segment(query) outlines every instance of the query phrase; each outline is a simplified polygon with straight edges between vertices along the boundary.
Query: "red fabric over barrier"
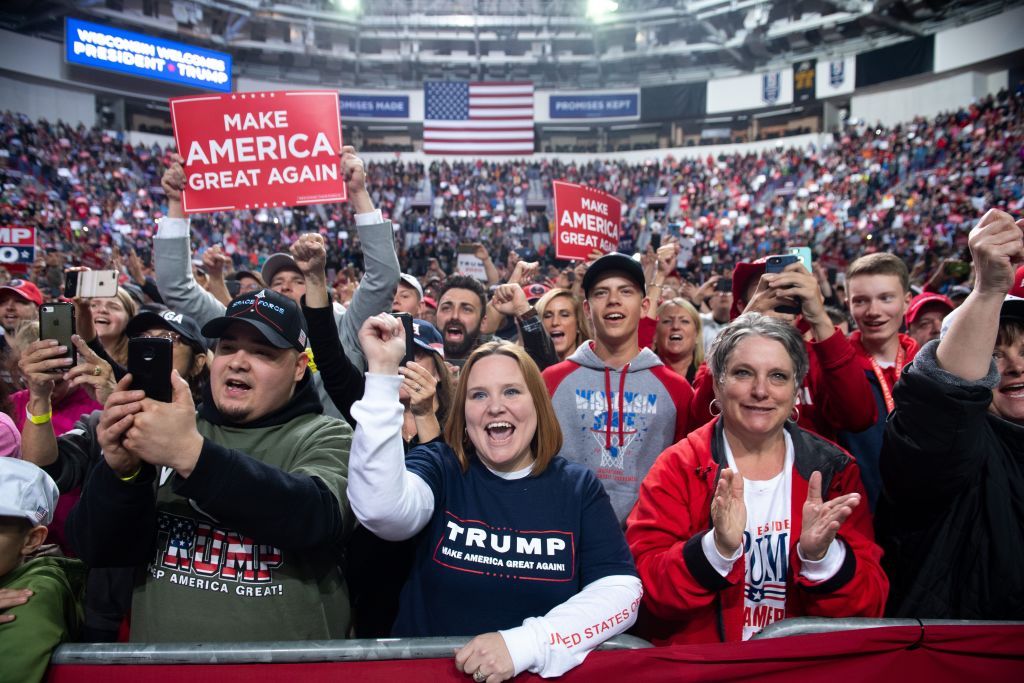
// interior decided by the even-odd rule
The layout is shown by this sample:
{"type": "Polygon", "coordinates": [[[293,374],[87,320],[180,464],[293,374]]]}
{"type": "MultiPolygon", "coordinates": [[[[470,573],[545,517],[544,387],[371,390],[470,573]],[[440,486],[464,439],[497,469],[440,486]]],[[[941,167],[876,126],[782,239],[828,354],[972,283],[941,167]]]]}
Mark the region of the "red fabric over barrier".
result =
{"type": "MultiPolygon", "coordinates": [[[[584,664],[558,680],[570,683],[617,680],[650,683],[661,681],[727,681],[767,683],[792,683],[799,680],[858,681],[883,680],[925,681],[968,680],[972,682],[1024,680],[1024,626],[975,626],[894,627],[788,637],[735,644],[687,645],[631,651],[594,652],[584,664]]],[[[155,681],[223,682],[259,683],[292,679],[312,683],[346,680],[374,683],[394,683],[398,680],[447,681],[465,683],[472,679],[457,672],[451,659],[294,664],[194,665],[64,665],[51,668],[49,682],[137,683],[155,681]]],[[[516,681],[542,681],[537,675],[525,674],[516,681]]]]}

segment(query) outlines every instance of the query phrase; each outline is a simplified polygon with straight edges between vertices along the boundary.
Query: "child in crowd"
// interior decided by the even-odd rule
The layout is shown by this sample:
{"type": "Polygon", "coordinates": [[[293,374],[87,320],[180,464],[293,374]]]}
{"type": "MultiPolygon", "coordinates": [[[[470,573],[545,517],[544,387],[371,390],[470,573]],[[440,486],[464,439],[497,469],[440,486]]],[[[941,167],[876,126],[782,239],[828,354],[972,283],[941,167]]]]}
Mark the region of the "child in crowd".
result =
{"type": "Polygon", "coordinates": [[[47,526],[52,520],[58,496],[57,486],[47,474],[33,464],[13,458],[0,458],[0,670],[5,681],[40,681],[44,678],[52,652],[59,644],[73,636],[82,620],[81,601],[86,571],[81,561],[60,557],[30,557],[39,549],[47,535],[47,526]]]}

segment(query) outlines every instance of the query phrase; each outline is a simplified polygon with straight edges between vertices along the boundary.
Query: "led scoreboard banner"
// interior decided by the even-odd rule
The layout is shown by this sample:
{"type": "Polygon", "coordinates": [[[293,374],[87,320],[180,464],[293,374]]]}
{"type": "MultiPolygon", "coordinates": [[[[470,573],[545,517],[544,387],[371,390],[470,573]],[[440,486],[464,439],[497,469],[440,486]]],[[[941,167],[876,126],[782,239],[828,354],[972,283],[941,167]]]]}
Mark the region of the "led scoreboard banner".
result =
{"type": "Polygon", "coordinates": [[[189,45],[75,19],[66,18],[65,59],[69,63],[197,88],[222,92],[231,92],[232,59],[230,55],[189,45]]]}

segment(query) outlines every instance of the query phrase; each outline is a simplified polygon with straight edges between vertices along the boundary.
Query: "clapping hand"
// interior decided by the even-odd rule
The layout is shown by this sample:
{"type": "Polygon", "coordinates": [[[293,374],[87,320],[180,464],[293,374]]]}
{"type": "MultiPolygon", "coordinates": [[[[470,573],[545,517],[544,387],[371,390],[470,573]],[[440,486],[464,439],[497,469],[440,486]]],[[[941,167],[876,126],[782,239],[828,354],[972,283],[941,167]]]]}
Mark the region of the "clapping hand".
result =
{"type": "Polygon", "coordinates": [[[861,501],[860,493],[849,493],[825,502],[822,498],[822,476],[820,472],[813,472],[809,481],[807,497],[802,512],[803,517],[799,548],[804,558],[815,561],[823,559],[842,524],[852,515],[854,509],[861,501]]]}
{"type": "Polygon", "coordinates": [[[722,469],[711,506],[711,510],[714,538],[717,550],[725,558],[731,558],[742,545],[747,515],[743,490],[743,477],[737,472],[728,468],[722,469]]]}

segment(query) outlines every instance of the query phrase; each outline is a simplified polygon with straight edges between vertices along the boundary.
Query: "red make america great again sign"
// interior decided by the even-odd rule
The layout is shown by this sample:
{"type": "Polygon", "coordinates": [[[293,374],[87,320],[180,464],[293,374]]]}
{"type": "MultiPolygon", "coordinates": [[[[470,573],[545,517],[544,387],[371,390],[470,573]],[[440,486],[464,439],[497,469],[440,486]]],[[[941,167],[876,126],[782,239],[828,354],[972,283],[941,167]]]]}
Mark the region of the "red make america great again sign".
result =
{"type": "Polygon", "coordinates": [[[187,182],[182,201],[184,210],[189,213],[261,208],[346,201],[346,187],[340,164],[342,138],[337,91],[279,91],[174,98],[169,101],[177,149],[184,159],[187,182]]]}

